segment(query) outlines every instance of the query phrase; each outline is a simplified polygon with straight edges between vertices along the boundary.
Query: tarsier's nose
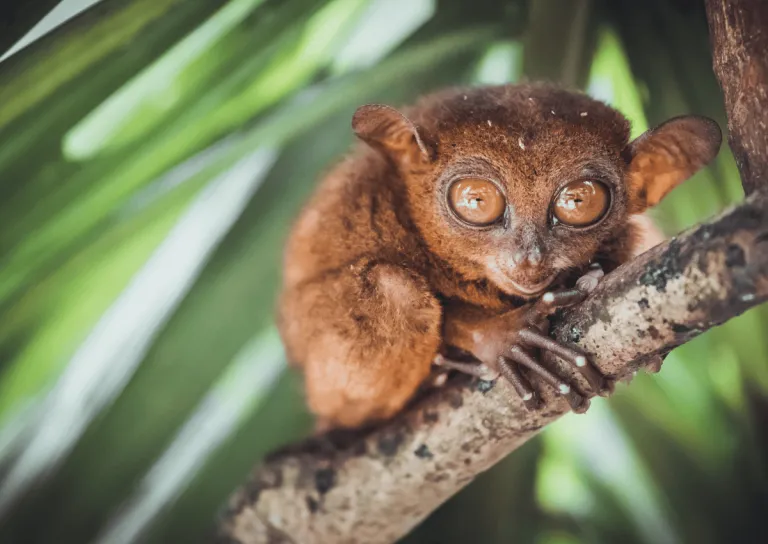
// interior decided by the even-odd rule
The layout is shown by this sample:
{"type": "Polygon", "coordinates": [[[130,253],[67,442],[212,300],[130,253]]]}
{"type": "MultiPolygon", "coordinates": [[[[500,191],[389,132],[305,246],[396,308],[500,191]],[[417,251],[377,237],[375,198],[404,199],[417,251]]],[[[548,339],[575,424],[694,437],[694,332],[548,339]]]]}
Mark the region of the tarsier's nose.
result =
{"type": "Polygon", "coordinates": [[[528,264],[532,266],[537,266],[541,263],[542,259],[541,249],[536,245],[528,250],[517,250],[513,255],[513,260],[516,265],[521,265],[528,264]]]}
{"type": "Polygon", "coordinates": [[[515,236],[516,248],[512,255],[512,259],[515,265],[521,266],[526,265],[535,267],[541,264],[543,257],[542,253],[543,249],[542,239],[535,226],[530,224],[524,224],[517,227],[515,236]]]}

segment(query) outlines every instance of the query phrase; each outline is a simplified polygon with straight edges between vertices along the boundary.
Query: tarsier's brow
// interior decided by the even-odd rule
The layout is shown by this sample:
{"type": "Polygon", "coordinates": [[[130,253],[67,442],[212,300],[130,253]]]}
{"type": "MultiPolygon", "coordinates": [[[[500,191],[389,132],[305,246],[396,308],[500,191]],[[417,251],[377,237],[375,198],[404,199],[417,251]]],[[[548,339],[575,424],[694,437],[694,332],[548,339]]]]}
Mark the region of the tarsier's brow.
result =
{"type": "Polygon", "coordinates": [[[485,159],[481,157],[468,155],[458,158],[453,161],[444,167],[444,174],[453,175],[467,175],[476,174],[494,176],[498,176],[496,169],[485,159]]]}
{"type": "MultiPolygon", "coordinates": [[[[618,173],[613,165],[603,164],[596,162],[591,162],[574,169],[573,177],[585,179],[592,178],[607,182],[613,182],[617,181],[618,173]]],[[[574,181],[573,179],[569,181],[574,181]]]]}

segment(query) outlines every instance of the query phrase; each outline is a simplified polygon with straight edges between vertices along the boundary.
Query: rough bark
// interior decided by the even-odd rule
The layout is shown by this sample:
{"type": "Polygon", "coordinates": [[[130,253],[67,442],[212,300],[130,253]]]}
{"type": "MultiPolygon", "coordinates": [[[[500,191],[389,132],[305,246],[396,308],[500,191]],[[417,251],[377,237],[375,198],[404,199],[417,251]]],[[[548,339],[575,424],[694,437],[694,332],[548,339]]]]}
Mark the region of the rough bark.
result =
{"type": "Polygon", "coordinates": [[[747,194],[768,184],[768,3],[764,0],[707,0],[706,4],[712,48],[714,70],[722,89],[728,118],[729,142],[742,177],[742,183],[747,194]]]}
{"type": "MultiPolygon", "coordinates": [[[[303,544],[352,542],[385,543],[396,541],[481,472],[488,469],[570,408],[565,400],[544,386],[545,407],[529,413],[504,381],[488,382],[459,378],[437,392],[421,400],[383,428],[368,433],[317,437],[266,459],[234,495],[222,516],[217,536],[221,542],[238,543],[294,542],[303,544]]],[[[768,186],[768,143],[765,129],[768,106],[768,2],[761,0],[707,0],[715,72],[723,89],[729,121],[730,141],[749,198],[740,206],[653,249],[610,274],[584,303],[557,318],[552,332],[559,339],[578,344],[593,355],[596,368],[615,379],[629,380],[638,368],[655,365],[672,348],[768,299],[768,196],[755,190],[762,185],[768,186]]],[[[577,378],[584,392],[589,390],[585,380],[577,378]]],[[[562,364],[561,371],[572,372],[562,364]]]]}
{"type": "MultiPolygon", "coordinates": [[[[339,542],[386,543],[396,541],[453,494],[570,409],[564,399],[545,389],[546,406],[538,412],[528,412],[504,381],[491,382],[458,380],[419,402],[387,426],[361,436],[320,437],[273,456],[255,470],[250,480],[236,493],[224,515],[220,531],[223,541],[243,543],[294,542],[305,544],[339,542]]],[[[594,363],[603,373],[618,379],[630,379],[634,371],[678,345],[768,299],[768,196],[759,194],[714,221],[698,227],[655,248],[610,274],[590,298],[557,321],[554,332],[559,338],[576,343],[595,355],[594,363]]]]}

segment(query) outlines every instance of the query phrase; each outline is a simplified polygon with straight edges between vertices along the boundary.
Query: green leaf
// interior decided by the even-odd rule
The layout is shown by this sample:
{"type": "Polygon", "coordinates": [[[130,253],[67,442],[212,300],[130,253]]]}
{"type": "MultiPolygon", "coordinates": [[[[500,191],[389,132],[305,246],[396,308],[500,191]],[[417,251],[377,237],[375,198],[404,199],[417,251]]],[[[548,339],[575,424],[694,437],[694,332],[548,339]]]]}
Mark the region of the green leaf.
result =
{"type": "Polygon", "coordinates": [[[41,407],[47,414],[29,435],[25,444],[0,487],[0,512],[7,509],[27,488],[36,482],[69,452],[92,420],[119,394],[142,360],[158,329],[165,323],[187,293],[211,254],[242,210],[247,200],[260,184],[274,160],[274,151],[266,149],[257,151],[206,187],[124,292],[105,313],[72,357],[59,380],[46,397],[41,407]],[[145,300],[155,300],[148,308],[145,300]]]}
{"type": "MultiPolygon", "coordinates": [[[[130,2],[119,0],[103,0],[5,61],[0,66],[0,130],[5,129],[11,121],[30,111],[32,107],[55,94],[60,94],[65,85],[88,74],[95,66],[103,65],[130,46],[133,50],[116,65],[100,78],[112,85],[123,83],[117,75],[132,67],[131,57],[138,57],[137,53],[147,49],[160,34],[172,39],[192,29],[205,17],[217,8],[220,3],[197,0],[134,0],[130,2]],[[139,46],[137,41],[150,38],[149,44],[139,46]],[[158,26],[157,21],[165,21],[158,26]]],[[[96,87],[92,81],[89,86],[96,87]]]]}
{"type": "Polygon", "coordinates": [[[285,357],[277,330],[271,328],[248,342],[213,385],[165,451],[158,458],[142,479],[137,489],[118,509],[95,540],[96,543],[129,544],[146,533],[154,520],[184,489],[212,452],[238,427],[242,420],[254,412],[263,402],[286,367],[285,357]]]}
{"type": "Polygon", "coordinates": [[[30,30],[49,12],[58,4],[60,0],[28,0],[24,2],[6,2],[0,5],[0,57],[7,51],[23,36],[30,30]]]}
{"type": "MultiPolygon", "coordinates": [[[[267,38],[286,33],[282,41],[231,74],[202,96],[195,87],[188,89],[189,98],[195,104],[185,103],[183,118],[169,123],[127,152],[99,157],[82,165],[60,163],[64,181],[53,191],[43,191],[50,182],[49,175],[40,176],[40,186],[33,179],[21,187],[7,204],[8,208],[0,220],[14,226],[0,232],[3,266],[0,270],[0,303],[48,271],[55,260],[63,253],[76,247],[135,192],[172,166],[187,158],[222,135],[224,128],[232,130],[247,123],[250,116],[269,105],[237,89],[241,82],[256,78],[264,70],[269,70],[269,63],[278,60],[285,62],[303,54],[301,48],[297,51],[290,38],[304,26],[286,16],[281,27],[272,17],[264,20],[264,28],[252,35],[267,38]],[[236,125],[220,126],[227,115],[237,119],[236,125]],[[197,130],[189,131],[188,126],[196,126],[197,130]],[[232,92],[237,92],[234,100],[230,100],[232,92]],[[293,56],[284,56],[290,51],[293,56]]],[[[306,64],[307,76],[320,68],[332,51],[314,44],[313,56],[306,64]]],[[[278,14],[294,15],[304,4],[303,0],[295,0],[276,8],[278,14]]],[[[276,81],[259,80],[263,86],[277,85],[276,81]]],[[[305,24],[315,24],[319,21],[310,17],[305,24]]],[[[291,85],[296,88],[302,81],[293,79],[291,85]]],[[[174,51],[176,55],[183,55],[183,51],[174,51]]]]}
{"type": "Polygon", "coordinates": [[[555,81],[570,87],[584,87],[595,46],[595,31],[594,2],[590,0],[575,0],[565,3],[558,0],[532,0],[524,47],[523,72],[532,80],[555,81]]]}

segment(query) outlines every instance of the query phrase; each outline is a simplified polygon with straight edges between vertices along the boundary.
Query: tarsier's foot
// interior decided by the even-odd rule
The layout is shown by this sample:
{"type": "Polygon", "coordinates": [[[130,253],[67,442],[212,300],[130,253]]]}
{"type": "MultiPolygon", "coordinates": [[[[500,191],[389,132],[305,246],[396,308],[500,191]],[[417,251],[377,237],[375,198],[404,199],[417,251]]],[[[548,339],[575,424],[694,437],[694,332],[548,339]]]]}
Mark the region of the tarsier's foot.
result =
{"type": "Polygon", "coordinates": [[[570,383],[549,369],[554,367],[553,356],[558,357],[571,364],[587,380],[594,393],[603,394],[612,390],[613,383],[605,379],[591,363],[587,355],[578,349],[559,342],[547,335],[548,317],[559,308],[570,306],[581,301],[596,288],[603,275],[602,269],[596,265],[577,281],[575,288],[545,293],[524,315],[525,323],[517,332],[514,342],[507,344],[495,358],[484,357],[482,364],[455,361],[438,354],[435,360],[435,365],[469,374],[484,379],[494,379],[501,375],[511,384],[528,409],[536,409],[540,404],[540,396],[520,369],[535,374],[566,398],[574,411],[583,412],[589,405],[589,401],[576,391],[570,383]]]}

